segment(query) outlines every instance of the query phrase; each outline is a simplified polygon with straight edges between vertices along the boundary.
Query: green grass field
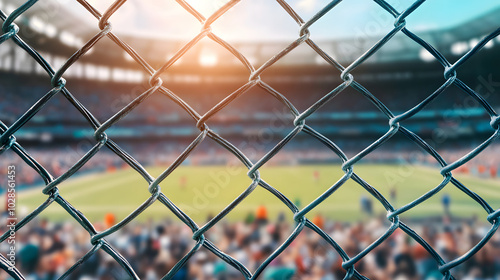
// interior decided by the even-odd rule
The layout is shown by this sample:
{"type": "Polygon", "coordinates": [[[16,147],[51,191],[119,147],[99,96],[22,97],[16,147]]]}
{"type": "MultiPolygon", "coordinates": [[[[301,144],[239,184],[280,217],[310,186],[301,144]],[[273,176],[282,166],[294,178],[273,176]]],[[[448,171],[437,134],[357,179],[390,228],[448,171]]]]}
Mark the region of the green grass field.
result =
{"type": "MultiPolygon", "coordinates": [[[[246,175],[246,169],[226,166],[181,166],[160,185],[166,195],[197,222],[202,223],[206,218],[219,212],[250,185],[251,181],[246,175]]],[[[147,185],[144,179],[131,169],[126,169],[113,172],[80,176],[66,181],[59,186],[61,195],[74,206],[85,214],[92,222],[101,221],[106,213],[112,212],[121,220],[149,197],[147,185]]],[[[389,199],[390,188],[396,188],[397,194],[395,205],[399,207],[415,199],[441,182],[442,178],[437,169],[415,166],[405,167],[393,165],[359,165],[353,170],[389,199]]],[[[261,169],[261,177],[293,201],[299,203],[301,208],[308,204],[338,180],[343,174],[339,165],[309,166],[269,166],[261,169]],[[319,173],[319,178],[315,178],[314,172],[319,173]]],[[[360,209],[360,196],[367,193],[361,186],[350,180],[329,198],[310,213],[309,218],[319,213],[328,218],[343,221],[356,221],[369,218],[360,209]]],[[[451,197],[451,209],[453,215],[464,216],[478,215],[485,218],[486,214],[478,204],[449,184],[436,196],[401,216],[404,217],[438,216],[443,214],[441,199],[443,193],[448,193],[451,197]]],[[[279,212],[285,212],[291,220],[291,212],[276,198],[268,192],[259,187],[226,217],[230,220],[241,220],[259,205],[263,204],[267,206],[270,218],[275,218],[279,212]]],[[[458,175],[457,178],[468,187],[488,201],[495,209],[500,207],[500,180],[474,178],[469,175],[458,175]]],[[[21,217],[36,208],[46,198],[41,193],[41,187],[21,192],[18,197],[18,210],[21,217]]],[[[157,201],[137,218],[141,220],[156,219],[173,216],[167,208],[157,201]]],[[[52,220],[63,220],[71,217],[58,205],[54,203],[41,214],[52,220]]],[[[374,209],[377,214],[385,213],[381,205],[374,200],[374,209]]],[[[147,170],[154,176],[159,175],[163,169],[155,167],[147,170]]]]}

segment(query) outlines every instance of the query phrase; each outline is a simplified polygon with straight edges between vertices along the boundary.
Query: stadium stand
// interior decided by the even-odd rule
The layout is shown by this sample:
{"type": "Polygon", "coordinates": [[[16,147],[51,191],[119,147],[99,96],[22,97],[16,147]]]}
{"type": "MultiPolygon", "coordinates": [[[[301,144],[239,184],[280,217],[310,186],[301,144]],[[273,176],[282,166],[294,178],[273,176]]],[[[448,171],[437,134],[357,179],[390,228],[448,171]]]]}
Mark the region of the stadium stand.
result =
{"type": "MultiPolygon", "coordinates": [[[[141,279],[152,280],[166,274],[176,262],[180,260],[195,243],[189,236],[190,230],[186,227],[167,219],[158,224],[150,222],[134,223],[108,238],[111,244],[127,258],[141,279]]],[[[23,246],[19,254],[20,270],[30,279],[55,279],[65,271],[82,255],[90,249],[87,234],[84,230],[73,224],[58,224],[42,219],[24,229],[20,238],[23,246]]],[[[412,243],[402,231],[397,231],[391,237],[362,260],[356,267],[359,272],[373,280],[394,279],[442,279],[438,267],[431,256],[418,244],[412,243]]],[[[282,220],[261,223],[251,217],[244,222],[218,224],[207,236],[216,242],[217,247],[242,261],[244,265],[250,269],[254,269],[284,241],[291,230],[291,224],[282,220]]],[[[279,258],[272,262],[264,274],[262,279],[297,279],[342,279],[345,273],[341,266],[342,261],[333,251],[327,250],[328,245],[313,232],[306,229],[279,258]]],[[[465,220],[452,224],[440,221],[429,223],[412,225],[424,234],[421,235],[445,258],[452,259],[465,253],[471,245],[476,243],[488,228],[473,220],[465,220]]],[[[365,245],[374,241],[381,233],[386,218],[380,217],[365,223],[347,224],[326,220],[323,229],[330,234],[351,254],[359,253],[365,245]]],[[[244,279],[240,273],[203,249],[177,273],[174,279],[244,279]]],[[[454,271],[455,279],[494,279],[500,275],[499,263],[500,241],[499,236],[495,235],[494,239],[478,254],[454,271]]],[[[108,255],[98,252],[88,260],[72,274],[73,279],[126,279],[127,275],[108,255]]],[[[105,223],[99,223],[97,228],[105,227],[105,223]]]]}

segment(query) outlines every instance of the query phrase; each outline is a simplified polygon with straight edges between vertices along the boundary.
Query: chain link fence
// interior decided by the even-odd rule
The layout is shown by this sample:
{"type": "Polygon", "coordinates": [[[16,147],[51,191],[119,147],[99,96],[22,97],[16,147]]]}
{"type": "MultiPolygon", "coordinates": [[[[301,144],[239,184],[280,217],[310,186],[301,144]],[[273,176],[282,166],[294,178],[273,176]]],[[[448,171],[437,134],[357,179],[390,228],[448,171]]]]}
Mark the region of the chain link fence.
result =
{"type": "MultiPolygon", "coordinates": [[[[450,270],[466,261],[484,246],[500,226],[500,210],[495,210],[486,201],[466,187],[452,175],[452,171],[474,158],[492,143],[500,134],[500,118],[487,101],[456,76],[460,67],[491,40],[500,34],[500,28],[483,38],[469,51],[454,63],[450,62],[430,44],[406,28],[405,18],[418,8],[425,0],[416,1],[400,12],[384,0],[373,0],[383,9],[394,18],[394,28],[349,66],[344,66],[319,47],[310,37],[309,28],[342,1],[332,1],[306,22],[285,0],[276,0],[297,24],[299,32],[299,37],[257,69],[234,47],[212,32],[211,25],[240,1],[236,0],[229,1],[209,17],[205,17],[184,0],[175,1],[200,22],[202,30],[158,69],[154,69],[135,50],[113,33],[109,18],[127,1],[117,0],[103,14],[84,0],[76,0],[96,18],[100,31],[76,52],[58,69],[53,69],[45,59],[18,35],[19,27],[13,22],[38,1],[29,0],[9,14],[0,11],[0,16],[3,21],[0,45],[9,39],[30,55],[51,77],[50,83],[53,88],[9,127],[0,121],[0,153],[11,149],[39,174],[46,184],[42,194],[48,195],[46,201],[16,225],[15,231],[19,230],[54,202],[64,208],[91,236],[92,248],[59,279],[65,279],[80,265],[99,250],[104,251],[116,260],[132,279],[139,279],[128,261],[105,240],[107,236],[119,230],[154,203],[160,203],[174,213],[178,219],[191,228],[196,245],[161,279],[171,279],[181,267],[203,247],[237,270],[247,279],[255,279],[259,277],[271,261],[287,248],[305,227],[310,228],[325,240],[342,258],[345,278],[368,279],[356,271],[354,265],[385,240],[398,228],[426,249],[435,260],[444,279],[454,279],[450,270]],[[204,225],[199,226],[169,199],[168,194],[161,191],[160,185],[190,154],[207,136],[229,151],[248,168],[248,175],[253,181],[233,202],[204,225]],[[105,145],[141,175],[148,183],[151,196],[124,219],[108,229],[98,232],[89,220],[59,194],[58,185],[73,175],[88,161],[98,153],[105,145]],[[154,179],[143,166],[106,135],[106,131],[152,94],[162,95],[178,104],[195,120],[200,134],[163,173],[154,179]],[[406,112],[396,115],[359,83],[351,72],[362,64],[380,49],[398,33],[402,33],[432,54],[442,66],[445,82],[424,100],[406,112]],[[149,75],[149,88],[102,124],[70,92],[71,87],[63,77],[67,70],[105,36],[109,38],[132,57],[149,75]],[[279,199],[293,214],[296,223],[293,231],[284,243],[280,246],[254,271],[250,271],[236,259],[218,249],[204,234],[228,214],[256,188],[263,188],[279,199]],[[487,220],[492,226],[476,245],[465,254],[447,263],[420,235],[399,220],[399,215],[410,210],[433,196],[450,183],[480,205],[487,214],[487,220]],[[490,125],[495,132],[483,143],[455,162],[448,163],[424,140],[404,126],[402,122],[414,116],[452,84],[458,87],[480,104],[491,118],[490,125]],[[206,36],[233,54],[249,70],[248,82],[232,93],[204,114],[200,114],[164,85],[160,76],[190,49],[206,36]],[[441,183],[417,199],[399,208],[394,208],[384,196],[354,172],[356,164],[398,132],[402,133],[420,147],[440,164],[443,179],[441,183]],[[15,135],[54,95],[63,95],[80,112],[94,131],[95,145],[64,174],[56,179],[41,165],[16,141],[15,135]],[[214,132],[207,124],[218,112],[253,87],[260,87],[284,104],[295,117],[293,130],[257,162],[253,162],[235,146],[214,132]],[[299,133],[304,133],[320,141],[342,160],[343,177],[308,205],[301,209],[262,178],[258,170],[299,133]],[[388,212],[387,218],[391,224],[384,234],[358,254],[351,256],[329,235],[305,217],[308,213],[330,196],[348,180],[354,180],[379,201],[388,212]],[[386,116],[388,121],[387,132],[381,137],[356,155],[350,158],[330,139],[319,133],[307,124],[307,119],[322,106],[348,87],[355,89],[371,102],[386,116]],[[338,71],[343,82],[303,112],[298,111],[284,96],[261,79],[260,74],[297,47],[306,44],[338,71]]],[[[15,279],[25,279],[18,269],[12,266],[4,255],[0,255],[0,267],[15,279]]],[[[1,236],[0,241],[5,242],[11,232],[6,232],[1,236]]]]}

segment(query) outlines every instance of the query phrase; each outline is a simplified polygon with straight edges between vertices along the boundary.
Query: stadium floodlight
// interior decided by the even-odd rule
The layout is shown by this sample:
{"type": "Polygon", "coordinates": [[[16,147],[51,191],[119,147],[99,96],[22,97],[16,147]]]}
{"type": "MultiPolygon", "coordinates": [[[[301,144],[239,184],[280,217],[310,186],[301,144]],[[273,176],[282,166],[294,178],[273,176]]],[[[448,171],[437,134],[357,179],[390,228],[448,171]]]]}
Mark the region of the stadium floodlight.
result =
{"type": "Polygon", "coordinates": [[[494,41],[493,40],[489,41],[489,42],[485,44],[485,48],[489,49],[493,47],[494,45],[494,41]]]}
{"type": "Polygon", "coordinates": [[[97,77],[97,66],[93,64],[88,63],[83,67],[85,68],[84,73],[86,78],[89,79],[96,79],[97,77]]]}
{"type": "Polygon", "coordinates": [[[63,31],[62,33],[61,31],[60,37],[59,37],[62,43],[68,46],[72,46],[79,47],[83,45],[83,40],[75,36],[69,32],[67,31],[63,31]]]}
{"type": "Polygon", "coordinates": [[[459,55],[465,53],[469,48],[469,44],[466,42],[456,42],[451,46],[451,50],[452,54],[457,55],[459,55]]]}
{"type": "Polygon", "coordinates": [[[112,70],[111,77],[112,75],[112,80],[116,82],[121,82],[126,80],[126,73],[124,69],[120,68],[115,68],[112,70]]]}
{"type": "Polygon", "coordinates": [[[141,82],[144,80],[144,76],[143,72],[140,71],[128,70],[126,73],[127,76],[126,81],[134,83],[135,82],[141,82]]]}
{"type": "Polygon", "coordinates": [[[63,31],[60,35],[59,37],[62,43],[67,44],[65,45],[71,46],[75,43],[74,42],[75,39],[73,35],[66,31],[63,31]]]}
{"type": "Polygon", "coordinates": [[[246,57],[250,64],[255,65],[257,63],[257,59],[256,56],[251,55],[247,55],[246,57]]]}
{"type": "MultiPolygon", "coordinates": [[[[167,54],[165,58],[166,60],[170,60],[175,54],[175,52],[171,52],[167,54]]],[[[184,62],[182,61],[184,60],[182,56],[176,60],[175,64],[178,65],[184,62]]]]}
{"type": "Polygon", "coordinates": [[[53,136],[52,134],[48,132],[45,132],[40,135],[40,140],[43,142],[47,143],[52,141],[53,140],[53,136]]]}
{"type": "MultiPolygon", "coordinates": [[[[86,43],[83,41],[84,40],[78,37],[75,37],[74,46],[76,47],[80,47],[84,45],[86,43]]],[[[91,49],[86,52],[89,53],[94,50],[92,49],[91,49]]]]}
{"type": "Polygon", "coordinates": [[[422,48],[421,49],[419,53],[419,58],[424,61],[426,62],[430,62],[436,59],[435,58],[430,52],[429,53],[426,49],[422,48]]]}
{"type": "Polygon", "coordinates": [[[42,33],[51,38],[55,37],[57,33],[57,29],[52,25],[43,21],[43,20],[38,17],[34,16],[29,19],[29,27],[35,31],[39,33],[42,33]]]}
{"type": "Polygon", "coordinates": [[[479,42],[479,39],[475,38],[474,38],[470,40],[469,43],[469,48],[471,49],[475,47],[479,42]]]}
{"type": "Polygon", "coordinates": [[[35,31],[41,33],[44,31],[46,24],[39,18],[35,16],[34,16],[30,18],[29,23],[29,27],[35,31]]]}
{"type": "Polygon", "coordinates": [[[135,61],[134,60],[127,52],[123,52],[123,55],[126,61],[131,62],[135,61]]]}
{"type": "Polygon", "coordinates": [[[320,56],[316,56],[315,59],[315,63],[318,65],[327,65],[329,64],[325,59],[320,56]]]}
{"type": "Polygon", "coordinates": [[[201,53],[199,58],[199,62],[201,66],[207,67],[211,67],[215,66],[218,62],[218,58],[216,54],[212,53],[201,53]]]}
{"type": "Polygon", "coordinates": [[[109,67],[103,66],[99,66],[97,69],[97,79],[101,81],[106,81],[110,80],[111,76],[111,71],[109,67]]]}
{"type": "Polygon", "coordinates": [[[54,38],[57,34],[57,29],[54,25],[50,24],[46,24],[44,30],[43,30],[48,37],[50,38],[54,38]]]}
{"type": "Polygon", "coordinates": [[[83,66],[82,64],[77,62],[69,69],[72,69],[72,75],[77,78],[83,78],[83,66]]]}
{"type": "Polygon", "coordinates": [[[8,14],[12,13],[16,8],[15,6],[8,4],[7,4],[5,8],[5,12],[8,14]]]}

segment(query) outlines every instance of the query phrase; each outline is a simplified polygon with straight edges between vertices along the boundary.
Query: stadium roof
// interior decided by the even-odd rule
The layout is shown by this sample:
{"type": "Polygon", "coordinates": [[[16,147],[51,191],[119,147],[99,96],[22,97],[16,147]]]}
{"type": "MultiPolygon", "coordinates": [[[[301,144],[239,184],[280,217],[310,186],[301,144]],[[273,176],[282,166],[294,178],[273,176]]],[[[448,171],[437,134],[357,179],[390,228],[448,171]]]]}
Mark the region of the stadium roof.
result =
{"type": "MultiPolygon", "coordinates": [[[[131,1],[126,2],[117,14],[111,17],[113,28],[126,42],[131,42],[132,46],[150,61],[159,60],[163,61],[170,57],[199,31],[200,24],[174,1],[161,1],[153,0],[131,1]],[[174,26],[186,38],[177,38],[155,37],[161,33],[153,26],[159,26],[167,31],[174,26]],[[167,15],[169,20],[177,24],[151,25],[145,19],[157,17],[158,11],[167,15]],[[161,3],[169,3],[171,10],[150,8],[161,3]],[[180,17],[193,19],[190,23],[181,21],[180,17]],[[137,30],[142,30],[142,38],[138,41],[137,30]],[[147,16],[148,11],[153,14],[147,16]]],[[[445,53],[460,54],[465,52],[479,39],[500,26],[500,1],[486,1],[480,5],[463,1],[460,6],[447,0],[441,0],[437,6],[424,4],[408,18],[408,28],[445,53]],[[443,7],[446,3],[454,6],[443,11],[443,7]],[[420,22],[431,17],[437,21],[420,22]],[[442,23],[436,30],[437,23],[442,23]]],[[[391,29],[394,20],[384,11],[368,0],[342,1],[329,15],[314,25],[330,27],[329,34],[338,34],[330,37],[321,35],[325,30],[311,28],[312,38],[328,53],[341,61],[351,61],[359,56],[391,29]],[[371,20],[355,27],[357,31],[350,37],[337,30],[339,24],[329,25],[331,21],[339,23],[347,19],[347,25],[355,23],[361,17],[367,17],[371,20]],[[344,12],[357,2],[368,4],[351,15],[352,19],[341,18],[344,13],[336,13],[336,8],[344,12]]],[[[75,49],[83,45],[84,41],[88,39],[98,31],[96,19],[75,1],[62,0],[38,1],[17,23],[26,25],[42,34],[40,42],[57,39],[64,44],[75,49]]],[[[285,15],[288,22],[284,25],[278,24],[267,29],[272,30],[262,33],[265,29],[256,21],[251,26],[247,21],[246,25],[261,32],[257,40],[228,40],[253,62],[258,64],[268,59],[295,39],[299,28],[275,1],[262,0],[240,1],[234,8],[235,12],[227,15],[230,20],[239,21],[233,17],[244,17],[245,11],[254,16],[252,7],[263,7],[259,1],[267,1],[269,9],[279,13],[278,19],[285,15]],[[272,40],[270,32],[282,34],[272,40]]],[[[421,47],[401,34],[398,34],[371,59],[372,62],[404,60],[426,59],[421,47]]],[[[303,48],[294,51],[282,60],[285,63],[304,64],[313,62],[322,63],[310,49],[303,48]]],[[[307,18],[329,1],[309,0],[291,0],[290,4],[307,18]]],[[[225,55],[231,58],[227,52],[203,40],[193,51],[201,54],[206,53],[218,57],[218,61],[238,63],[235,59],[225,59],[225,55]]],[[[113,58],[123,61],[124,52],[110,54],[104,46],[113,42],[108,41],[103,43],[102,48],[95,48],[95,56],[113,58]]],[[[200,1],[189,1],[208,14],[216,8],[213,4],[221,1],[200,1]]],[[[0,8],[9,12],[25,0],[13,0],[7,4],[5,0],[0,0],[0,8]]],[[[112,1],[108,0],[90,1],[103,11],[112,1]]],[[[414,1],[400,0],[399,5],[404,6],[414,1]]],[[[266,9],[261,9],[261,19],[265,19],[267,15],[266,9]]],[[[344,26],[340,30],[349,29],[344,26]]],[[[47,47],[55,45],[50,43],[47,47]]]]}
{"type": "MultiPolygon", "coordinates": [[[[139,1],[129,0],[111,18],[114,32],[124,35],[170,39],[189,39],[193,37],[191,33],[198,33],[201,25],[192,16],[173,0],[143,0],[139,1]]],[[[213,27],[220,36],[230,41],[271,41],[296,39],[299,28],[279,5],[275,1],[263,0],[253,0],[251,1],[240,1],[216,22],[213,27]],[[234,22],[235,27],[224,23],[234,22]]],[[[448,30],[461,26],[461,32],[464,32],[464,27],[470,25],[466,34],[473,34],[487,26],[500,26],[500,1],[481,1],[481,5],[474,1],[461,1],[458,6],[456,0],[442,0],[440,1],[427,1],[408,17],[408,28],[414,31],[433,31],[448,30]],[[486,24],[470,24],[476,19],[480,19],[486,24]]],[[[379,36],[388,33],[386,29],[392,27],[394,19],[372,0],[350,0],[341,2],[311,27],[314,37],[323,40],[330,40],[350,38],[358,36],[359,31],[369,31],[371,36],[379,36]]],[[[39,1],[26,12],[27,16],[37,14],[59,29],[68,30],[76,34],[87,34],[91,27],[97,27],[96,21],[77,1],[59,0],[39,1]],[[65,13],[69,13],[66,19],[65,13]]],[[[330,1],[324,0],[288,0],[289,4],[306,20],[311,17],[330,1]]],[[[190,4],[205,15],[212,13],[228,0],[187,0],[190,4]]],[[[10,10],[25,2],[25,0],[0,0],[0,9],[10,10]]],[[[108,0],[87,0],[102,12],[114,1],[108,0]]],[[[415,0],[393,0],[389,1],[399,10],[403,10],[415,0]]]]}
{"type": "MultiPolygon", "coordinates": [[[[143,0],[139,1],[129,0],[112,16],[111,20],[117,33],[143,37],[159,37],[165,39],[189,39],[200,30],[200,24],[186,11],[179,4],[172,0],[143,0]]],[[[288,40],[296,38],[299,31],[299,27],[276,1],[262,0],[243,0],[234,5],[230,10],[214,23],[212,27],[220,36],[230,41],[265,41],[288,40]]],[[[346,0],[341,2],[311,27],[311,33],[318,39],[327,40],[347,38],[357,36],[359,30],[368,32],[375,37],[387,33],[387,28],[392,28],[394,20],[391,16],[372,0],[346,0]]],[[[456,0],[426,1],[407,18],[409,28],[415,31],[432,31],[449,29],[466,23],[500,8],[500,1],[483,1],[479,4],[475,1],[461,1],[458,5],[456,0]]],[[[332,0],[288,0],[289,5],[305,20],[310,18],[332,0]]],[[[187,2],[207,17],[228,1],[224,0],[188,0],[187,2]]],[[[415,0],[388,0],[397,10],[402,11],[411,5],[415,0]]],[[[106,0],[87,0],[103,12],[113,1],[106,0]]],[[[81,11],[76,1],[67,2],[70,11],[81,11]]],[[[96,25],[91,18],[88,23],[96,25]]],[[[493,22],[497,27],[500,21],[493,22]]]]}

